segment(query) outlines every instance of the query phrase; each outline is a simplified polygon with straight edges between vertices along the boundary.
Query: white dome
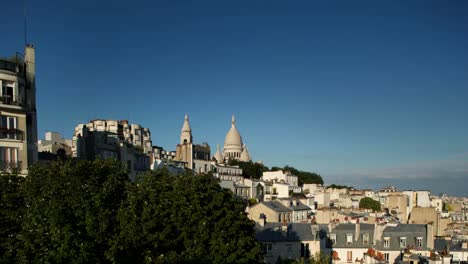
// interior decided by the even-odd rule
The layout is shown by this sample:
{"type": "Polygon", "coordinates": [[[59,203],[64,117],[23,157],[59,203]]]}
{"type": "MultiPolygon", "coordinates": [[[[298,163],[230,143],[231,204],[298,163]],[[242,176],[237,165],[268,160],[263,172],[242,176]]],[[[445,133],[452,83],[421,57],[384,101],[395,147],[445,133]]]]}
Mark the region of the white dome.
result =
{"type": "Polygon", "coordinates": [[[229,148],[230,146],[243,148],[242,147],[243,143],[242,144],[242,139],[235,125],[235,119],[233,115],[232,120],[232,125],[230,129],[226,135],[224,145],[225,149],[227,147],[229,148]]]}
{"type": "Polygon", "coordinates": [[[223,157],[220,151],[220,146],[218,143],[217,148],[217,150],[214,156],[217,162],[218,163],[222,163],[224,162],[223,157]]]}
{"type": "Polygon", "coordinates": [[[244,144],[243,149],[243,150],[240,156],[240,161],[247,162],[251,160],[251,158],[248,151],[246,146],[244,144]]]}

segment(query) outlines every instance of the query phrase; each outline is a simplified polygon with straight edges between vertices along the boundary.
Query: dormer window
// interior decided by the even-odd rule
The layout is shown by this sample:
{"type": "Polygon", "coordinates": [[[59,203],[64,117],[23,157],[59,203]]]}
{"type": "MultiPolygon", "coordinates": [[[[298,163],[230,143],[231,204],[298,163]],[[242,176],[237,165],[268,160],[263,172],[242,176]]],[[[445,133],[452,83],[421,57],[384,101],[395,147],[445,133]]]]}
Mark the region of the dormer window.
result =
{"type": "Polygon", "coordinates": [[[347,234],[346,237],[346,241],[348,245],[352,244],[353,239],[353,235],[351,234],[347,234]]]}
{"type": "Polygon", "coordinates": [[[362,237],[363,244],[368,244],[369,242],[369,234],[363,234],[362,237]]]}
{"type": "Polygon", "coordinates": [[[416,246],[418,247],[422,247],[423,243],[421,242],[423,242],[423,238],[421,237],[417,237],[416,242],[416,246]]]}
{"type": "Polygon", "coordinates": [[[384,246],[383,244],[384,248],[389,248],[390,246],[390,238],[389,237],[385,237],[384,240],[384,246]]]}
{"type": "Polygon", "coordinates": [[[331,235],[330,233],[330,240],[332,244],[332,246],[336,245],[336,234],[332,233],[331,235]]]}
{"type": "Polygon", "coordinates": [[[406,248],[406,237],[400,237],[400,248],[406,248]]]}

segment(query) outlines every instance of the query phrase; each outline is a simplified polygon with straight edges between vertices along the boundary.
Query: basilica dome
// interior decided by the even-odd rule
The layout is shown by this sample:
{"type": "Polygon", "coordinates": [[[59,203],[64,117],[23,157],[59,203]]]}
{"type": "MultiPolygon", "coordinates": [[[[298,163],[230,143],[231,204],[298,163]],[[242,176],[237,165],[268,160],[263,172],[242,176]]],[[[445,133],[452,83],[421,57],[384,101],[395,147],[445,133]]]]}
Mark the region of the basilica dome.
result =
{"type": "Polygon", "coordinates": [[[217,150],[214,156],[216,160],[218,163],[222,163],[224,162],[223,157],[220,151],[220,146],[218,143],[217,148],[217,150]]]}
{"type": "Polygon", "coordinates": [[[242,147],[243,146],[242,139],[235,125],[235,119],[233,115],[232,120],[232,125],[230,129],[226,135],[224,145],[227,146],[231,145],[234,146],[238,146],[242,147]]]}
{"type": "Polygon", "coordinates": [[[241,136],[239,132],[236,127],[235,121],[235,117],[233,115],[232,120],[232,125],[230,129],[226,135],[224,145],[223,152],[223,156],[226,160],[231,158],[235,159],[239,159],[241,154],[243,150],[243,144],[241,136]]]}
{"type": "Polygon", "coordinates": [[[250,155],[246,146],[244,144],[243,149],[243,150],[240,156],[240,161],[247,162],[251,160],[251,159],[250,155]]]}

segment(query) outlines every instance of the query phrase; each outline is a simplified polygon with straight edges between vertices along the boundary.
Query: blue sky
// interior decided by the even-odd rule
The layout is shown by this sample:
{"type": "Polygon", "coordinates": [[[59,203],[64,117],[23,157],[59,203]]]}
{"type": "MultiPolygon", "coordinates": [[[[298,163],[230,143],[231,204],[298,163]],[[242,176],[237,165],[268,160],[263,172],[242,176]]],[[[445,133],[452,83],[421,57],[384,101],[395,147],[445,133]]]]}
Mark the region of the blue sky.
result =
{"type": "MultiPolygon", "coordinates": [[[[27,1],[28,40],[36,45],[37,61],[37,99],[40,138],[47,131],[58,131],[71,138],[75,125],[95,118],[124,119],[151,128],[153,144],[175,150],[185,113],[189,114],[195,142],[208,142],[214,151],[217,143],[222,145],[232,114],[236,115],[238,127],[254,159],[261,160],[269,166],[286,164],[321,174],[327,183],[345,183],[360,187],[376,188],[392,184],[404,189],[427,189],[461,195],[468,195],[468,78],[468,1],[332,1],[180,1],[27,1]]],[[[6,56],[23,49],[23,1],[8,1],[1,6],[4,13],[17,14],[2,20],[0,54],[6,56]]]]}

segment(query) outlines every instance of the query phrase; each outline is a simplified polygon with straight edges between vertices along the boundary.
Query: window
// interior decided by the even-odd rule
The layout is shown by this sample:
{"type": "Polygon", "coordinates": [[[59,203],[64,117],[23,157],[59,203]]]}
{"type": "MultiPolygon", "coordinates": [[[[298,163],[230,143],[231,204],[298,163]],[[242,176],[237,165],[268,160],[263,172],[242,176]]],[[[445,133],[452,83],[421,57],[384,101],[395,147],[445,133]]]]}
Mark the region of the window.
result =
{"type": "Polygon", "coordinates": [[[4,170],[16,168],[21,170],[21,163],[18,159],[18,148],[2,147],[0,147],[0,170],[4,170]]]}
{"type": "Polygon", "coordinates": [[[332,233],[331,235],[330,233],[330,238],[332,245],[335,245],[336,243],[336,234],[332,233]]]}
{"type": "Polygon", "coordinates": [[[16,117],[6,116],[1,116],[0,125],[1,127],[10,129],[14,129],[18,126],[16,126],[17,122],[17,118],[16,117]]]}
{"type": "Polygon", "coordinates": [[[347,251],[347,262],[352,262],[353,261],[352,256],[352,251],[347,251]]]}
{"type": "Polygon", "coordinates": [[[20,139],[22,138],[18,138],[18,134],[16,130],[17,126],[17,117],[7,116],[1,116],[0,121],[0,126],[2,129],[1,136],[2,138],[13,139],[20,139]]]}
{"type": "Polygon", "coordinates": [[[421,237],[417,237],[416,242],[416,246],[418,247],[422,247],[422,242],[423,238],[421,237]]]}
{"type": "Polygon", "coordinates": [[[389,248],[390,246],[390,238],[386,237],[384,239],[384,248],[389,248]]]}
{"type": "Polygon", "coordinates": [[[384,257],[387,263],[389,262],[389,253],[384,253],[384,257]]]}
{"type": "Polygon", "coordinates": [[[401,237],[400,240],[400,248],[406,248],[406,237],[401,237]]]}
{"type": "Polygon", "coordinates": [[[271,254],[272,250],[272,244],[270,243],[266,243],[264,244],[263,245],[263,252],[266,256],[266,254],[271,254]]]}
{"type": "Polygon", "coordinates": [[[362,236],[362,240],[364,244],[368,244],[369,242],[369,234],[363,234],[362,236]]]}
{"type": "Polygon", "coordinates": [[[12,82],[7,81],[3,80],[2,83],[2,88],[1,95],[3,100],[13,100],[14,92],[14,83],[12,82]]]}
{"type": "Polygon", "coordinates": [[[351,234],[347,234],[346,237],[346,241],[348,245],[352,244],[353,239],[353,235],[351,234]]]}
{"type": "Polygon", "coordinates": [[[310,255],[309,248],[309,244],[307,243],[301,243],[301,257],[306,257],[307,259],[310,255]]]}

